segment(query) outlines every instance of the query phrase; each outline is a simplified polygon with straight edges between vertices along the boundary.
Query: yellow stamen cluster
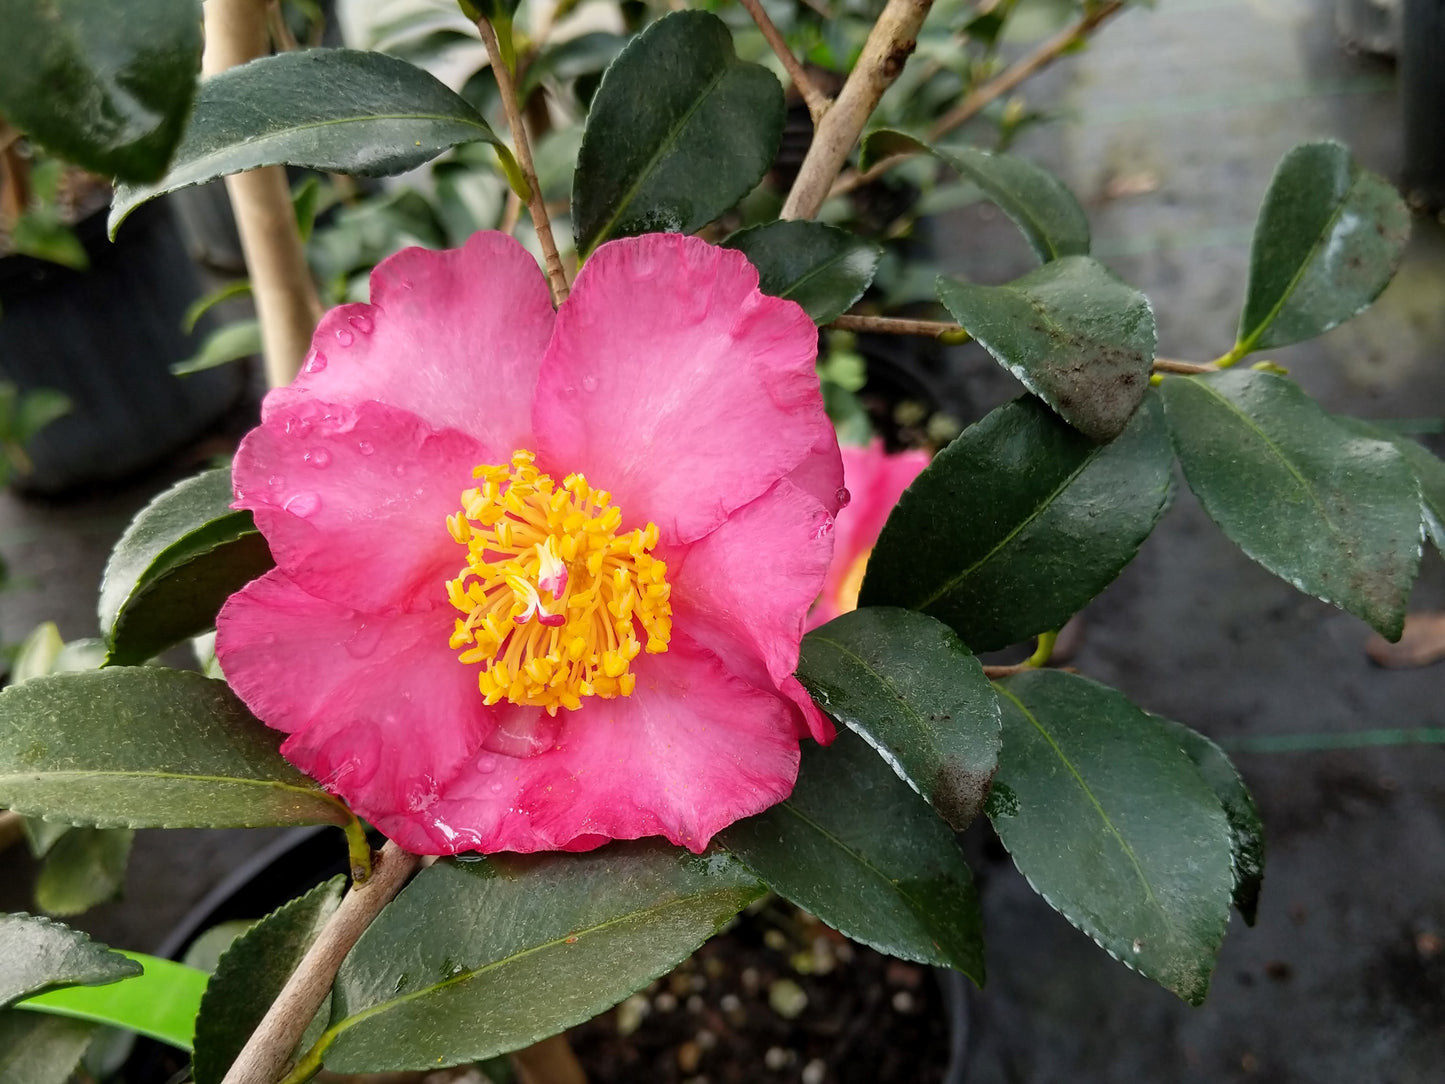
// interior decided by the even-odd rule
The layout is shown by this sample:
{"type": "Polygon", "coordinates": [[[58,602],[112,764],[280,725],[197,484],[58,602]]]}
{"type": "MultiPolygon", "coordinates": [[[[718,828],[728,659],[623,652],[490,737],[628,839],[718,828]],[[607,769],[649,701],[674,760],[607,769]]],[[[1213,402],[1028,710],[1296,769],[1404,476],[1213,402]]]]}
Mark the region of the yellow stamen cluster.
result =
{"type": "Polygon", "coordinates": [[[482,663],[478,685],[488,705],[504,700],[521,705],[577,709],[586,695],[607,698],[631,695],[637,679],[630,666],[640,652],[665,653],[671,637],[671,609],[665,563],[649,555],[659,539],[655,524],[618,534],[623,515],[606,491],[592,488],[581,474],[569,474],[560,484],[534,468],[534,454],[518,449],[508,465],[480,465],[472,473],[482,484],[461,494],[461,511],[446,519],[452,537],[467,548],[466,567],[446,585],[450,602],[461,613],[449,642],[464,664],[482,663]]]}

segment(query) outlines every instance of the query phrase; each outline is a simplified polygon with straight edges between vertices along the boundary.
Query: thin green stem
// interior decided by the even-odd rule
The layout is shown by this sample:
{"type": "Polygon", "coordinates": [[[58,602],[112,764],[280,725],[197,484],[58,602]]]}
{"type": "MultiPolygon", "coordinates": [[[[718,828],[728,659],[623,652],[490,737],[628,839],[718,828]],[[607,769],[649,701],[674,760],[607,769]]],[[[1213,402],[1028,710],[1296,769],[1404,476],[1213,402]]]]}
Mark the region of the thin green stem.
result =
{"type": "Polygon", "coordinates": [[[1232,752],[1270,754],[1275,753],[1327,751],[1428,744],[1445,744],[1445,728],[1391,728],[1342,733],[1318,733],[1266,735],[1219,740],[1220,746],[1232,752]]]}
{"type": "Polygon", "coordinates": [[[1057,630],[1041,633],[1037,638],[1036,650],[1024,664],[1024,666],[1031,669],[1045,667],[1052,655],[1059,634],[1057,630]]]}
{"type": "Polygon", "coordinates": [[[348,845],[350,870],[353,882],[358,885],[364,884],[372,874],[372,853],[371,846],[361,822],[353,815],[343,827],[348,845]]]}
{"type": "Polygon", "coordinates": [[[323,1037],[308,1050],[279,1084],[304,1084],[312,1079],[323,1067],[322,1056],[327,1044],[327,1038],[324,1034],[323,1037]]]}
{"type": "Polygon", "coordinates": [[[1209,366],[1215,369],[1226,369],[1232,367],[1250,353],[1251,347],[1248,342],[1241,341],[1236,343],[1227,353],[1209,363],[1209,366]]]}

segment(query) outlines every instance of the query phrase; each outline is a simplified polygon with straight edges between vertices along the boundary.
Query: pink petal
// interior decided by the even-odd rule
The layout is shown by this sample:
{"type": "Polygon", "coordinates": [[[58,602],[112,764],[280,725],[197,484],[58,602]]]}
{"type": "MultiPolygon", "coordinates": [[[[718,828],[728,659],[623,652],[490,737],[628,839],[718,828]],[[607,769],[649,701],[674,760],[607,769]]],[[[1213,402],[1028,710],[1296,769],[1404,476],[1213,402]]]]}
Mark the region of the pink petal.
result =
{"type": "Polygon", "coordinates": [[[436,431],[407,411],[373,401],[342,407],[300,398],[272,409],[266,421],[245,437],[233,464],[238,508],[251,508],[279,566],[304,590],[320,598],[370,612],[423,609],[446,604],[445,582],[465,564],[466,551],[449,536],[445,517],[460,510],[460,493],[473,484],[471,468],[497,458],[472,437],[455,430],[436,431]]]}
{"type": "Polygon", "coordinates": [[[400,811],[408,821],[424,814],[444,784],[476,753],[492,723],[477,688],[475,668],[461,665],[448,645],[451,620],[435,612],[376,616],[308,596],[280,570],[273,570],[231,597],[218,615],[216,651],[227,680],[248,707],[271,727],[291,734],[281,749],[288,759],[385,831],[400,811]]]}
{"type": "Polygon", "coordinates": [[[734,513],[715,530],[687,548],[678,568],[669,563],[675,625],[720,656],[730,670],[772,689],[796,670],[806,614],[817,596],[833,552],[832,518],[818,500],[782,478],[765,494],[734,513]]]}
{"type": "Polygon", "coordinates": [[[325,314],[313,337],[313,348],[293,385],[267,395],[266,417],[276,405],[309,397],[347,405],[374,399],[407,409],[437,428],[456,428],[507,454],[517,447],[530,447],[530,408],[537,371],[552,331],[554,316],[546,280],[534,259],[515,239],[495,231],[475,234],[462,249],[442,251],[408,248],[380,262],[371,274],[371,303],[344,305],[325,314]]]}
{"type": "Polygon", "coordinates": [[[657,234],[606,243],[586,262],[569,300],[558,313],[556,332],[542,364],[533,419],[540,459],[551,472],[584,472],[592,484],[611,490],[625,513],[641,522],[653,520],[668,541],[689,542],[710,532],[734,509],[750,502],[828,443],[831,427],[824,412],[815,369],[817,331],[798,305],[759,293],[757,272],[741,254],[676,234],[657,234]]]}
{"type": "Polygon", "coordinates": [[[460,773],[416,823],[431,835],[432,849],[444,853],[468,849],[529,851],[590,848],[610,839],[628,839],[659,834],[696,852],[703,851],[713,834],[739,818],[762,811],[791,793],[800,756],[790,703],[732,676],[715,656],[677,634],[667,654],[645,657],[632,697],[586,701],[580,711],[568,712],[553,749],[525,759],[500,758],[489,770],[460,773]]]}
{"type": "Polygon", "coordinates": [[[891,454],[885,453],[881,441],[875,440],[865,447],[845,446],[841,449],[845,484],[850,501],[836,516],[834,557],[816,607],[808,623],[809,628],[817,627],[848,609],[852,600],[842,600],[842,591],[857,562],[873,549],[889,515],[903,493],[930,461],[927,452],[912,450],[891,454]]]}

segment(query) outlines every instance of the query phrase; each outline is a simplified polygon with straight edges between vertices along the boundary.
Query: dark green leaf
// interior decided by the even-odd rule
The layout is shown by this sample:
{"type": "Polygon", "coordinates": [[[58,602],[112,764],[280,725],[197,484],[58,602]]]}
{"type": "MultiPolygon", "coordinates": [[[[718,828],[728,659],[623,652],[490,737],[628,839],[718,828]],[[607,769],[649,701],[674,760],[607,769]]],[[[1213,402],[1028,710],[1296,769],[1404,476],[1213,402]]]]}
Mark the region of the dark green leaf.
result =
{"type": "Polygon", "coordinates": [[[192,117],[168,173],[153,186],[120,185],[113,200],[109,224],[111,236],[134,207],[160,194],[265,165],[287,164],[330,172],[382,176],[411,170],[457,144],[479,140],[501,145],[483,117],[455,93],[423,70],[393,56],[347,49],[313,49],[276,54],[221,73],[202,82],[192,117]]]}
{"type": "Polygon", "coordinates": [[[879,160],[901,153],[929,153],[939,158],[973,183],[1017,225],[1040,260],[1046,262],[1067,255],[1083,255],[1089,252],[1090,234],[1087,217],[1073,194],[1055,176],[1023,159],[1005,154],[997,154],[966,146],[936,147],[901,132],[882,129],[870,133],[863,142],[860,164],[864,170],[879,160]]]}
{"type": "Polygon", "coordinates": [[[230,281],[211,292],[199,298],[188,307],[182,319],[182,329],[187,335],[191,334],[202,316],[218,304],[242,296],[249,296],[252,292],[251,280],[242,278],[230,281]]]}
{"type": "Polygon", "coordinates": [[[195,1084],[218,1084],[340,901],[346,879],[338,876],[283,906],[236,939],[222,956],[202,1000],[195,1030],[195,1052],[192,1065],[195,1084]]]}
{"type": "Polygon", "coordinates": [[[1058,627],[1112,581],[1133,557],[1163,511],[1170,493],[1172,458],[1156,397],[1150,395],[1118,439],[1104,446],[1086,439],[1036,399],[1026,396],[992,412],[945,448],[906,491],[885,526],[871,558],[860,596],[861,606],[903,606],[924,611],[952,626],[973,651],[992,650],[1058,627]]]}
{"type": "Polygon", "coordinates": [[[1384,424],[1337,416],[1335,420],[1353,433],[1373,439],[1389,441],[1398,449],[1414,473],[1420,488],[1423,521],[1427,535],[1438,550],[1445,553],[1445,462],[1407,435],[1384,424]]]}
{"type": "Polygon", "coordinates": [[[1245,305],[1233,357],[1255,350],[1280,346],[1317,336],[1359,313],[1377,297],[1397,269],[1411,225],[1408,209],[1391,184],[1358,166],[1344,146],[1330,141],[1300,145],[1285,155],[1273,178],[1255,228],[1245,305]]]}
{"type": "Polygon", "coordinates": [[[1040,670],[1017,675],[998,684],[1003,712],[1003,751],[988,811],[995,828],[1022,873],[1046,901],[1118,959],[1193,1004],[1202,1003],[1226,925],[1233,881],[1230,828],[1218,799],[1172,731],[1114,690],[1065,672],[1040,670]]]}
{"type": "Polygon", "coordinates": [[[105,986],[71,986],[39,994],[18,1003],[17,1008],[89,1021],[137,1032],[189,1052],[198,1007],[209,977],[205,972],[169,960],[127,951],[126,956],[143,967],[143,973],[105,986]]]}
{"type": "Polygon", "coordinates": [[[92,941],[83,933],[48,919],[20,914],[0,914],[0,960],[5,961],[0,973],[0,1007],[52,986],[74,984],[105,984],[140,974],[141,967],[121,954],[92,941]]]}
{"type": "Polygon", "coordinates": [[[959,969],[982,986],[984,971],[980,915],[971,876],[950,829],[865,741],[844,729],[830,748],[805,743],[798,781],[792,797],[762,814],[736,823],[722,833],[719,840],[776,891],[851,938],[897,957],[959,969]]]}
{"type": "Polygon", "coordinates": [[[333,1024],[322,1039],[326,1068],[343,1073],[409,1068],[426,1069],[476,1060],[523,1047],[600,1012],[681,962],[735,913],[762,893],[762,887],[738,864],[725,855],[694,856],[656,843],[616,843],[586,854],[505,856],[469,863],[442,862],[422,871],[366,931],[342,966],[333,989],[333,1024]]]}
{"type": "Polygon", "coordinates": [[[109,641],[109,664],[139,664],[183,639],[211,628],[221,605],[230,594],[274,566],[270,553],[249,512],[230,509],[233,496],[230,470],[221,468],[187,479],[158,496],[137,515],[113,550],[102,583],[98,611],[100,626],[109,641]]]}
{"type": "Polygon", "coordinates": [[[796,301],[817,324],[825,324],[848,310],[863,294],[871,282],[883,252],[878,244],[837,228],[810,221],[777,221],[736,232],[722,244],[740,251],[758,268],[763,293],[796,301]]]}
{"type": "Polygon", "coordinates": [[[1230,370],[1199,377],[1166,377],[1161,388],[1174,443],[1189,484],[1213,520],[1251,558],[1300,589],[1359,616],[1393,642],[1402,632],[1407,599],[1421,555],[1420,494],[1414,475],[1398,449],[1390,443],[1356,436],[1330,418],[1292,381],[1268,372],[1230,370]]]}
{"type": "Polygon", "coordinates": [[[565,82],[584,76],[601,73],[619,53],[628,39],[622,35],[603,32],[593,32],[580,35],[547,47],[528,65],[518,88],[518,98],[523,100],[550,78],[565,82]]]}
{"type": "Polygon", "coordinates": [[[1166,719],[1158,719],[1176,738],[1185,752],[1195,763],[1204,779],[1219,799],[1230,827],[1233,880],[1232,901],[1248,926],[1255,925],[1264,872],[1265,846],[1263,825],[1257,806],[1237,770],[1224,752],[1210,739],[1182,724],[1166,719]]]}
{"type": "Polygon", "coordinates": [[[737,59],[729,29],[715,15],[686,10],[662,17],[626,46],[609,67],[592,102],[573,182],[572,211],[578,251],[586,256],[608,238],[658,231],[692,233],[729,209],[756,185],[773,161],[781,138],[785,109],[782,87],[768,69],[737,59]]]}
{"type": "Polygon", "coordinates": [[[12,224],[8,241],[8,251],[51,262],[82,272],[89,268],[89,256],[81,242],[72,229],[61,220],[52,207],[23,212],[12,224]]]}
{"type": "Polygon", "coordinates": [[[282,736],[258,723],[225,684],[193,673],[155,667],[116,667],[98,671],[44,676],[0,692],[0,805],[28,815],[42,815],[105,827],[250,827],[321,823],[347,825],[352,818],[342,803],[324,792],[285,761],[277,750],[282,736]]]}
{"type": "Polygon", "coordinates": [[[981,666],[948,627],[918,612],[888,608],[864,608],[843,615],[804,636],[797,676],[823,709],[863,737],[957,832],[965,829],[981,809],[996,766],[999,746],[999,707],[981,666]]]}
{"type": "Polygon", "coordinates": [[[1000,363],[1073,426],[1097,441],[1111,440],[1120,433],[1147,392],[1157,338],[1154,318],[1148,299],[1088,256],[1065,256],[1005,286],[987,286],[939,278],[938,296],[955,319],[1000,363]]]}
{"type": "Polygon", "coordinates": [[[41,868],[35,890],[36,903],[45,912],[62,917],[79,914],[117,895],[122,888],[134,835],[131,829],[103,829],[80,827],[64,834],[50,849],[41,868]]]}
{"type": "Polygon", "coordinates": [[[66,1084],[94,1035],[96,1026],[87,1022],[9,1010],[0,1010],[0,1084],[66,1084]]]}
{"type": "Polygon", "coordinates": [[[244,319],[219,327],[208,335],[196,353],[188,358],[170,365],[169,370],[174,376],[186,376],[260,354],[263,349],[260,321],[253,319],[244,319]]]}
{"type": "Polygon", "coordinates": [[[128,0],[122,19],[111,0],[0,0],[0,26],[5,26],[6,58],[0,66],[0,114],[58,155],[104,176],[151,182],[162,175],[184,127],[195,93],[202,52],[201,13],[199,0],[128,0]]]}
{"type": "Polygon", "coordinates": [[[38,388],[24,393],[18,400],[15,419],[14,436],[21,444],[26,444],[42,429],[53,421],[69,413],[72,407],[70,399],[61,392],[47,388],[38,388]]]}

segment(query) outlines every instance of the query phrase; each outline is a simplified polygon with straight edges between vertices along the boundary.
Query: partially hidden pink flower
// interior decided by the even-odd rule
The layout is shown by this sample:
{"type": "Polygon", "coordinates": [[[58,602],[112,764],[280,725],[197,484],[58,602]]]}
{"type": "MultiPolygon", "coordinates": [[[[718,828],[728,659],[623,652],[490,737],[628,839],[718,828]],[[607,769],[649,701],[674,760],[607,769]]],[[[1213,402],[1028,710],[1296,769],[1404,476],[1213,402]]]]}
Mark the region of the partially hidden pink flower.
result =
{"type": "Polygon", "coordinates": [[[245,438],[233,463],[237,508],[251,509],[278,566],[230,598],[218,618],[217,657],[232,687],[264,722],[288,734],[282,753],[412,852],[584,850],[610,840],[658,835],[700,852],[718,829],[787,797],[797,774],[800,736],[829,742],[835,732],[793,676],[805,618],[828,569],[843,469],[815,376],[816,330],[798,305],[759,293],[757,271],[738,253],[678,235],[652,235],[604,244],[586,263],[569,298],[555,313],[537,263],[509,236],[483,232],[456,251],[403,250],[374,269],[370,304],[342,305],[322,318],[301,376],[265,397],[261,425],[245,438]]]}
{"type": "Polygon", "coordinates": [[[841,449],[846,492],[851,498],[837,518],[834,535],[834,555],[820,595],[808,619],[807,628],[815,628],[840,615],[857,608],[859,594],[869,558],[889,515],[903,493],[930,461],[929,453],[915,450],[887,454],[880,441],[876,439],[866,446],[844,445],[841,449]]]}

